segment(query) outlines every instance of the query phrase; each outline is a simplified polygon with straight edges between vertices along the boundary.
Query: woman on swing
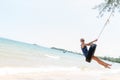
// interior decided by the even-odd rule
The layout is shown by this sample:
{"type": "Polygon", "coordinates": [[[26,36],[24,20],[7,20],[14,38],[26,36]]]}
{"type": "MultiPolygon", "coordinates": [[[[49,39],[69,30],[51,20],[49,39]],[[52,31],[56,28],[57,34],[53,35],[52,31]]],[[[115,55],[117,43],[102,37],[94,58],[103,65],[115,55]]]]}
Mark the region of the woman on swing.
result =
{"type": "MultiPolygon", "coordinates": [[[[82,37],[80,40],[81,44],[81,48],[83,53],[85,57],[87,57],[89,50],[88,51],[87,46],[91,46],[91,44],[97,41],[97,39],[88,43],[85,43],[85,41],[82,37]]],[[[101,60],[97,57],[93,55],[92,58],[94,60],[98,63],[106,68],[110,68],[111,64],[106,63],[101,60]]]]}

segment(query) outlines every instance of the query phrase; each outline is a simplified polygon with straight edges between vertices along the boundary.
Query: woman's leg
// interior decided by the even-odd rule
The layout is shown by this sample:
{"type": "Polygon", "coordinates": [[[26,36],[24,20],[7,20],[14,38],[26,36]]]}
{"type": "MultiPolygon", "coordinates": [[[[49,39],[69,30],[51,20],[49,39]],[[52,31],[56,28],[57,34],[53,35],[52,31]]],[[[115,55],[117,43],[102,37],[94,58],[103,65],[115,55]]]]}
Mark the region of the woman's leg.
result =
{"type": "Polygon", "coordinates": [[[107,63],[104,62],[97,57],[95,56],[93,56],[92,59],[98,62],[98,63],[106,68],[110,68],[111,65],[107,63]]]}

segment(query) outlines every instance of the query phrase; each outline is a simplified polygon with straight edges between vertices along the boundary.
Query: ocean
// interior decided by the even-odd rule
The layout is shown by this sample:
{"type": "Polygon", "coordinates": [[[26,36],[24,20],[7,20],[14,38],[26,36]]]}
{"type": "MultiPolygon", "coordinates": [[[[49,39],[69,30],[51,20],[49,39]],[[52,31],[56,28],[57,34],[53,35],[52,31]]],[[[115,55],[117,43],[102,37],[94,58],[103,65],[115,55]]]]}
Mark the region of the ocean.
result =
{"type": "MultiPolygon", "coordinates": [[[[106,69],[98,64],[94,61],[93,61],[90,63],[85,62],[85,58],[82,55],[70,53],[68,52],[65,53],[62,51],[57,50],[41,46],[36,44],[32,44],[16,41],[4,38],[0,38],[0,76],[1,80],[89,80],[93,80],[89,78],[94,78],[94,80],[105,80],[109,79],[109,77],[118,75],[117,78],[113,78],[114,80],[120,78],[119,76],[120,74],[120,67],[119,69],[120,64],[106,61],[107,62],[113,65],[111,69],[106,69]]],[[[112,78],[110,79],[112,80],[112,78]]]]}

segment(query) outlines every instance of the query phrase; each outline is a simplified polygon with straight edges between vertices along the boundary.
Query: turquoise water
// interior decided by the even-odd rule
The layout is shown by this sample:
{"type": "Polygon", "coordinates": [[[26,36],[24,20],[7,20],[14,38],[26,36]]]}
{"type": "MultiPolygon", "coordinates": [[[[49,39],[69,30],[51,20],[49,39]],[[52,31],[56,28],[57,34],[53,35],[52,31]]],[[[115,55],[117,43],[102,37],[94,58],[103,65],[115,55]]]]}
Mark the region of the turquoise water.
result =
{"type": "Polygon", "coordinates": [[[51,66],[71,66],[75,65],[80,66],[80,64],[79,64],[82,60],[83,59],[81,55],[78,55],[70,53],[64,53],[61,51],[55,50],[48,48],[33,44],[23,43],[25,42],[20,42],[16,41],[3,38],[0,38],[0,64],[1,62],[0,66],[8,67],[12,66],[11,67],[15,66],[16,67],[33,67],[48,66],[48,65],[51,66]]]}
{"type": "Polygon", "coordinates": [[[64,53],[61,51],[56,50],[44,47],[34,44],[32,44],[21,42],[16,41],[3,38],[0,38],[0,67],[14,67],[12,66],[19,67],[33,67],[50,66],[64,66],[75,67],[73,66],[78,67],[84,67],[82,66],[87,67],[87,66],[91,67],[93,67],[102,68],[93,61],[91,66],[89,63],[84,62],[84,57],[81,55],[69,53],[64,53]]]}
{"type": "MultiPolygon", "coordinates": [[[[103,76],[108,76],[120,74],[120,70],[119,68],[120,64],[108,62],[109,63],[113,64],[112,69],[109,70],[104,68],[98,64],[94,61],[93,61],[90,63],[86,63],[83,56],[81,55],[69,53],[64,53],[61,51],[56,50],[44,47],[34,44],[32,44],[21,42],[16,41],[3,38],[0,38],[0,75],[16,74],[21,73],[24,75],[30,73],[34,74],[34,73],[53,72],[61,72],[61,71],[66,74],[66,75],[69,74],[64,72],[68,71],[73,72],[76,74],[89,75],[93,77],[94,77],[95,80],[101,80],[100,78],[103,76]]],[[[58,79],[58,78],[56,79],[56,76],[54,76],[53,80],[59,80],[58,79]]],[[[87,80],[90,78],[82,77],[87,79],[83,79],[85,80],[87,80]]],[[[37,80],[32,78],[31,78],[31,80],[37,80]]],[[[63,77],[64,79],[65,80],[69,80],[67,79],[63,77]]],[[[71,80],[75,80],[73,79],[68,79],[71,80]]],[[[14,79],[16,80],[20,79],[18,78],[19,79],[14,79]]],[[[23,79],[26,80],[28,79],[23,79]]],[[[78,78],[77,80],[79,80],[78,78]]]]}

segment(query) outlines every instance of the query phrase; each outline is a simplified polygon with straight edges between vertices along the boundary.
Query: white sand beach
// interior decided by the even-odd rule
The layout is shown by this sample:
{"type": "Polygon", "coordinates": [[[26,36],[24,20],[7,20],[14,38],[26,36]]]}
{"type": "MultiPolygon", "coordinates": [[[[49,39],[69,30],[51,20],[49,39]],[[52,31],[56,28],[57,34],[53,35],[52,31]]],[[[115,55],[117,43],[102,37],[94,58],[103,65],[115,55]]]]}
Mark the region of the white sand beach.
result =
{"type": "Polygon", "coordinates": [[[120,78],[120,74],[105,75],[99,75],[101,74],[96,75],[95,73],[91,74],[88,72],[89,73],[83,72],[76,72],[64,71],[60,71],[58,72],[48,72],[34,73],[30,73],[16,74],[2,75],[0,76],[0,80],[94,80],[92,79],[97,80],[119,80],[120,78]]]}

